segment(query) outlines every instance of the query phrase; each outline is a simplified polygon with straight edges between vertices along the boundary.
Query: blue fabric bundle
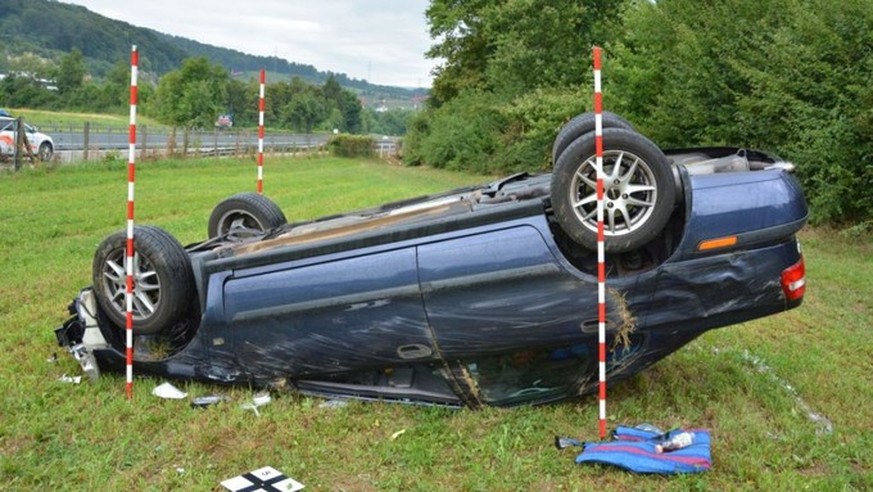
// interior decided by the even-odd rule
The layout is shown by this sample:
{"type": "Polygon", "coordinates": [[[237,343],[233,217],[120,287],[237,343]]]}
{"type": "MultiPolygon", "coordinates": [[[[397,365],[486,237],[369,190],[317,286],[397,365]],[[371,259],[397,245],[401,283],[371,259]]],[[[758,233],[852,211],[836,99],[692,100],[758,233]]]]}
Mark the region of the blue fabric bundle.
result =
{"type": "Polygon", "coordinates": [[[613,434],[614,441],[585,443],[583,452],[577,456],[576,463],[596,463],[612,465],[637,473],[666,474],[697,473],[708,470],[711,466],[710,435],[709,430],[699,429],[684,430],[676,429],[663,434],[653,431],[623,426],[619,426],[613,434]],[[693,432],[693,444],[681,449],[656,453],[656,446],[683,432],[693,432]]]}

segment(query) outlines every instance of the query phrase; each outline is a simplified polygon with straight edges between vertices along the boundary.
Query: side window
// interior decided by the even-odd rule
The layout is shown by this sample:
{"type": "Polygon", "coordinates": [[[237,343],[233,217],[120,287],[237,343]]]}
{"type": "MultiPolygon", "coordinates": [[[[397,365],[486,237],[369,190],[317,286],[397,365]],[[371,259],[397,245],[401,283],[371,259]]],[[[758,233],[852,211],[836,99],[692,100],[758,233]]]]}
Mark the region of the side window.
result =
{"type": "Polygon", "coordinates": [[[491,405],[506,406],[528,403],[541,403],[563,398],[577,391],[580,384],[593,374],[596,361],[596,354],[586,343],[560,348],[522,350],[502,355],[488,357],[466,362],[466,368],[475,380],[480,392],[480,398],[491,405]]]}
{"type": "MultiPolygon", "coordinates": [[[[501,406],[544,403],[576,395],[583,391],[591,391],[597,381],[597,343],[581,343],[575,345],[547,348],[534,348],[464,361],[464,368],[474,380],[479,391],[479,398],[490,405],[501,406]]],[[[607,352],[607,372],[622,371],[641,361],[641,350],[645,342],[644,336],[635,334],[630,336],[629,344],[611,348],[607,352]]]]}

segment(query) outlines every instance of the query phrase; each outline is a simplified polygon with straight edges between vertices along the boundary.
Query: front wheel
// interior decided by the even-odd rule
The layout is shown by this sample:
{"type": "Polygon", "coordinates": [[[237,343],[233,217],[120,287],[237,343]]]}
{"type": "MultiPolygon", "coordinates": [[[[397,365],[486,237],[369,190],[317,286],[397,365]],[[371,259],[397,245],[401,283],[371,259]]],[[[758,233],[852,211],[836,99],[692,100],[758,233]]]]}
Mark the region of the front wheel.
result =
{"type": "MultiPolygon", "coordinates": [[[[133,292],[133,332],[138,335],[152,335],[181,321],[196,301],[194,281],[188,254],[175,238],[162,229],[152,226],[137,226],[134,231],[135,253],[133,260],[134,287],[133,292]]],[[[98,247],[92,266],[93,287],[99,304],[105,314],[117,327],[126,327],[126,248],[127,234],[124,229],[107,237],[98,247]]]]}
{"type": "Polygon", "coordinates": [[[241,238],[256,235],[287,223],[286,217],[279,207],[269,199],[256,193],[246,192],[234,195],[222,201],[216,206],[211,214],[208,225],[208,237],[213,238],[223,236],[230,236],[234,238],[241,238]]]}
{"type": "MultiPolygon", "coordinates": [[[[663,152],[651,141],[638,133],[622,128],[604,128],[603,133],[604,214],[605,251],[612,253],[620,253],[639,248],[654,239],[666,225],[672,212],[676,191],[670,164],[663,152]]],[[[579,244],[592,250],[597,248],[597,168],[595,150],[595,132],[590,132],[574,140],[561,154],[553,172],[551,186],[552,204],[557,221],[565,232],[579,244]]]]}

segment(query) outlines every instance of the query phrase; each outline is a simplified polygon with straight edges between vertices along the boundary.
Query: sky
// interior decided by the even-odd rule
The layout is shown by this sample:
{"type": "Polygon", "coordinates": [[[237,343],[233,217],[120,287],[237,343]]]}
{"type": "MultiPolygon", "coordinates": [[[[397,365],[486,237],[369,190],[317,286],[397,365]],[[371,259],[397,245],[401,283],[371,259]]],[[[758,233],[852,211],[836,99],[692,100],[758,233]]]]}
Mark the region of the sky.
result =
{"type": "Polygon", "coordinates": [[[61,0],[66,3],[78,4],[106,17],[209,44],[256,55],[274,56],[293,62],[314,65],[318,70],[342,73],[377,84],[409,87],[430,87],[432,78],[431,71],[438,60],[427,59],[423,54],[432,46],[424,13],[429,0],[142,0],[134,2],[114,0],[61,0]]]}

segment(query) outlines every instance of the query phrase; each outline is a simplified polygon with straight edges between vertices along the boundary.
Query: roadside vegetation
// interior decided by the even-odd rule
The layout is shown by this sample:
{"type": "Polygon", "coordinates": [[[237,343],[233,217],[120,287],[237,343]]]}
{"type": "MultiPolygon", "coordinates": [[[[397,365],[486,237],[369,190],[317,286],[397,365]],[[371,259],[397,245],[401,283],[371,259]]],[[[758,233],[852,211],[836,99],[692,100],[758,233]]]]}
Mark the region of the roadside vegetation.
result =
{"type": "MultiPolygon", "coordinates": [[[[204,57],[183,59],[181,67],[162,75],[155,84],[143,74],[138,85],[138,111],[141,116],[169,126],[193,129],[213,128],[220,114],[230,114],[236,127],[257,127],[259,84],[256,78],[245,80],[233,78],[226,68],[210,62],[204,57]]],[[[89,79],[85,59],[81,51],[74,49],[56,63],[32,55],[16,58],[12,65],[13,71],[0,81],[0,107],[105,114],[123,118],[129,113],[130,66],[128,60],[119,60],[102,79],[89,79]],[[41,80],[55,80],[54,89],[49,89],[41,80]]],[[[336,77],[330,75],[323,85],[314,85],[297,76],[288,81],[270,82],[266,87],[265,119],[270,127],[301,132],[331,132],[335,129],[345,133],[368,133],[403,135],[406,130],[406,122],[413,114],[412,110],[396,109],[378,113],[373,108],[364,109],[356,92],[341,87],[336,77]]],[[[0,59],[7,56],[0,52],[0,59]]]]}
{"type": "MultiPolygon", "coordinates": [[[[160,400],[149,393],[162,380],[137,377],[133,402],[125,401],[123,374],[106,374],[95,384],[65,384],[57,377],[80,374],[77,364],[56,346],[52,330],[66,318],[66,305],[89,282],[92,255],[101,238],[125,225],[126,165],[109,161],[0,174],[0,385],[4,403],[0,419],[0,482],[9,490],[215,490],[221,480],[270,464],[314,490],[799,490],[863,490],[873,488],[873,406],[869,405],[873,383],[869,329],[873,322],[873,249],[870,234],[850,236],[822,228],[810,228],[799,234],[806,252],[808,289],[803,306],[788,313],[710,332],[638,376],[609,388],[609,426],[647,422],[663,427],[705,427],[713,430],[713,470],[700,475],[670,478],[639,476],[605,468],[575,466],[572,451],[557,452],[551,443],[555,434],[596,440],[597,406],[593,395],[559,405],[476,411],[366,403],[326,409],[321,399],[278,392],[258,417],[239,405],[252,397],[249,389],[176,382],[188,395],[227,394],[232,400],[204,410],[190,408],[187,402],[160,400]],[[831,434],[808,413],[816,412],[833,422],[831,434]]],[[[488,180],[486,176],[432,169],[394,166],[371,160],[326,158],[273,159],[266,164],[265,192],[283,208],[290,222],[488,180]]],[[[201,159],[142,163],[137,167],[137,222],[160,225],[185,243],[203,239],[210,210],[223,197],[255,187],[255,165],[253,161],[201,159]]]]}
{"type": "Polygon", "coordinates": [[[434,43],[429,55],[444,60],[436,72],[429,110],[413,122],[404,149],[406,162],[448,168],[500,172],[550,168],[551,141],[561,124],[577,113],[592,110],[591,45],[600,44],[605,50],[603,65],[604,108],[628,118],[639,131],[663,147],[740,146],[770,150],[796,163],[816,222],[873,228],[873,96],[873,0],[847,0],[838,5],[822,0],[718,0],[704,8],[695,0],[626,0],[594,1],[558,0],[545,4],[521,0],[494,3],[432,0],[427,15],[434,43]]]}

